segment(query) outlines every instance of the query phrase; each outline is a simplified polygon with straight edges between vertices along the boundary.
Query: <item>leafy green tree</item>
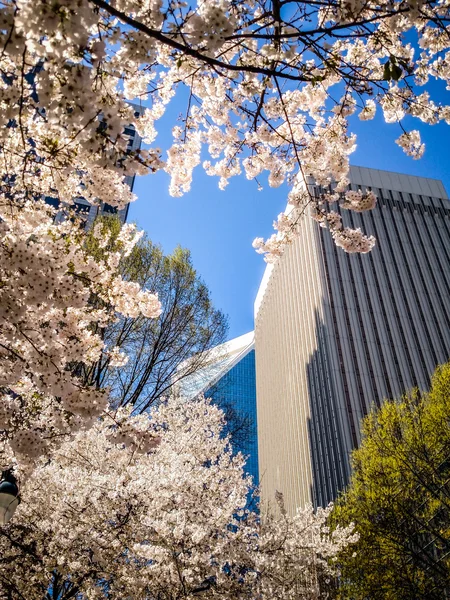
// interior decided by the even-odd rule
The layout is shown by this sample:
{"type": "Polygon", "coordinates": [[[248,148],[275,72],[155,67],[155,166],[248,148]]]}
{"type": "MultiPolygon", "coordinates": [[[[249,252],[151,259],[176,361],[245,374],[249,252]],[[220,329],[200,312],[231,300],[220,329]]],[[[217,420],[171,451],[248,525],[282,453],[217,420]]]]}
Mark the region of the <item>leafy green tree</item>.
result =
{"type": "MultiPolygon", "coordinates": [[[[228,327],[226,318],[222,312],[214,308],[209,291],[194,268],[189,250],[177,247],[171,255],[164,255],[160,246],[153,244],[145,235],[134,248],[130,255],[120,263],[119,271],[124,279],[137,282],[145,289],[157,293],[162,305],[162,313],[159,318],[150,320],[140,316],[129,318],[120,317],[102,333],[109,350],[118,349],[129,357],[128,362],[118,368],[111,365],[111,356],[105,351],[98,363],[87,369],[81,366],[82,376],[90,382],[102,386],[110,386],[117,406],[133,406],[136,413],[144,412],[159,398],[169,395],[174,385],[205,367],[211,359],[211,350],[224,341],[228,327]]],[[[108,228],[111,233],[107,248],[100,247],[94,233],[88,236],[87,244],[89,251],[94,258],[100,258],[105,250],[112,251],[120,244],[120,227],[117,218],[105,217],[97,221],[96,225],[108,228]]]]}
{"type": "Polygon", "coordinates": [[[436,369],[429,392],[421,394],[416,390],[397,401],[388,401],[366,418],[363,428],[364,434],[361,447],[353,453],[353,474],[350,486],[337,502],[333,515],[334,524],[345,525],[353,520],[360,535],[359,542],[340,556],[342,571],[340,597],[345,599],[428,600],[450,598],[450,363],[436,369]]]}

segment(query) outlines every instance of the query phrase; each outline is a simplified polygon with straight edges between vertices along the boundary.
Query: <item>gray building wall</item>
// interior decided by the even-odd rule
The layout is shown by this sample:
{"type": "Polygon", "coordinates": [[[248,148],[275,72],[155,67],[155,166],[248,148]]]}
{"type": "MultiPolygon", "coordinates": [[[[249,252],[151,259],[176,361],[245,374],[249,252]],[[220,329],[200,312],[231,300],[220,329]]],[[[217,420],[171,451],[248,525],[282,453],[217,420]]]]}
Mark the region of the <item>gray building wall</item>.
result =
{"type": "Polygon", "coordinates": [[[450,352],[450,203],[440,181],[363,168],[351,167],[351,188],[372,188],[378,198],[376,209],[363,213],[341,210],[344,226],[358,227],[377,238],[376,247],[367,255],[349,254],[336,247],[329,234],[308,217],[301,220],[299,236],[265,278],[256,306],[255,325],[259,455],[262,501],[271,501],[276,489],[284,493],[287,507],[291,512],[309,502],[326,506],[348,482],[350,473],[349,454],[360,443],[360,422],[374,403],[379,405],[384,398],[396,397],[414,386],[427,390],[435,366],[448,360],[450,352]]]}

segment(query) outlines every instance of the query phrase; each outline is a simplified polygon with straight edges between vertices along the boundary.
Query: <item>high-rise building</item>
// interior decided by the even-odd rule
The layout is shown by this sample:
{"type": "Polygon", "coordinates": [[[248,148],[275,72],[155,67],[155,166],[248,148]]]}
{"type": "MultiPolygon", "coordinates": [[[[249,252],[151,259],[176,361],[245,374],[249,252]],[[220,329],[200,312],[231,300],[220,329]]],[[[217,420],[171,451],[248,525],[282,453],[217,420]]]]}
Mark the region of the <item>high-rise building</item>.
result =
{"type": "Polygon", "coordinates": [[[218,346],[211,351],[211,357],[207,366],[181,381],[179,385],[181,392],[188,400],[200,394],[212,399],[215,403],[223,409],[227,418],[227,428],[232,438],[234,450],[242,452],[247,458],[245,471],[252,476],[254,485],[259,483],[256,426],[256,388],[255,365],[254,332],[250,332],[218,346]]]}
{"type": "MultiPolygon", "coordinates": [[[[350,173],[351,189],[372,189],[378,197],[376,209],[358,214],[344,210],[340,211],[345,226],[358,227],[377,238],[376,247],[368,255],[349,254],[336,247],[329,234],[308,217],[302,218],[298,237],[276,264],[267,267],[255,304],[255,331],[259,465],[262,502],[272,499],[276,490],[283,491],[287,509],[291,512],[308,503],[324,505],[333,500],[349,481],[351,450],[359,445],[361,419],[385,398],[395,398],[413,387],[428,389],[431,374],[437,365],[448,360],[450,348],[450,203],[441,181],[352,166],[350,173]]],[[[321,190],[310,185],[311,192],[318,194],[321,190]]]]}
{"type": "MultiPolygon", "coordinates": [[[[83,219],[85,223],[85,228],[88,229],[92,226],[97,217],[110,214],[116,214],[119,218],[121,223],[125,223],[128,215],[129,205],[119,209],[104,202],[100,205],[93,205],[82,197],[77,197],[69,208],[74,209],[83,219]]],[[[132,152],[140,149],[142,139],[137,132],[134,126],[131,124],[124,129],[124,134],[128,139],[126,153],[132,152]]],[[[58,198],[47,197],[45,201],[58,209],[61,203],[58,198]]],[[[135,176],[124,176],[124,182],[133,190],[135,176]]],[[[143,109],[139,105],[132,104],[136,117],[143,113],[143,109]]],[[[65,218],[65,211],[60,211],[55,219],[60,220],[65,218]]]]}

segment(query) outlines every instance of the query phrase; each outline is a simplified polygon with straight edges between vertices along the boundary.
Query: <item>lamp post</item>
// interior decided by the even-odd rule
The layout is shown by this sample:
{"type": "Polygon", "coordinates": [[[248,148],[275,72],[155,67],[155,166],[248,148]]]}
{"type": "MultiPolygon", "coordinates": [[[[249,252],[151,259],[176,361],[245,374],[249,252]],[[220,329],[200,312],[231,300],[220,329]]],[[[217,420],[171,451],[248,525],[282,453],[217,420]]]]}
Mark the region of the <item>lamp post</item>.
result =
{"type": "Polygon", "coordinates": [[[11,518],[20,502],[19,489],[17,484],[17,480],[11,468],[2,472],[0,483],[0,525],[5,525],[11,518]]]}

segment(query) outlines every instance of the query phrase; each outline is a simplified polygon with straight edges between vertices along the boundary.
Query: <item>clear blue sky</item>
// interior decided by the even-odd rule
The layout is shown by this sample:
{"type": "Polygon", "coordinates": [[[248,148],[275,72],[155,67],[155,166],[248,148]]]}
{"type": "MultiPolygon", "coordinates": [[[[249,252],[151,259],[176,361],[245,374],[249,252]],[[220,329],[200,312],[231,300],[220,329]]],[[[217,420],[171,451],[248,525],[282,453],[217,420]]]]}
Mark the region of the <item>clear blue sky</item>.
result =
{"type": "MultiPolygon", "coordinates": [[[[263,258],[255,252],[251,245],[256,236],[266,237],[272,233],[272,221],[285,208],[287,191],[286,186],[271,190],[263,178],[264,191],[258,191],[256,182],[246,180],[245,175],[231,179],[225,191],[218,190],[218,179],[207,176],[200,165],[194,172],[194,179],[191,191],[180,198],[173,198],[168,194],[169,176],[163,172],[136,179],[134,190],[139,199],[130,207],[129,219],[147,232],[153,242],[161,244],[165,252],[169,253],[179,244],[191,250],[194,266],[210,290],[214,304],[229,316],[229,339],[253,329],[253,304],[265,266],[263,258]]],[[[443,180],[446,191],[450,194],[450,126],[444,123],[432,127],[410,118],[404,120],[405,129],[420,129],[426,148],[424,156],[419,162],[407,157],[394,141],[401,133],[399,126],[384,124],[379,108],[377,116],[373,121],[361,123],[356,117],[352,121],[353,130],[358,134],[358,148],[351,158],[351,164],[412,174],[443,180]]],[[[154,144],[166,150],[171,129],[176,123],[177,115],[184,107],[177,101],[160,122],[161,134],[154,144]]],[[[450,93],[440,92],[440,100],[448,104],[450,93]]]]}

